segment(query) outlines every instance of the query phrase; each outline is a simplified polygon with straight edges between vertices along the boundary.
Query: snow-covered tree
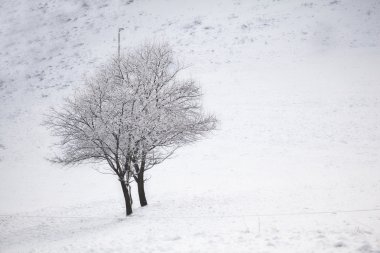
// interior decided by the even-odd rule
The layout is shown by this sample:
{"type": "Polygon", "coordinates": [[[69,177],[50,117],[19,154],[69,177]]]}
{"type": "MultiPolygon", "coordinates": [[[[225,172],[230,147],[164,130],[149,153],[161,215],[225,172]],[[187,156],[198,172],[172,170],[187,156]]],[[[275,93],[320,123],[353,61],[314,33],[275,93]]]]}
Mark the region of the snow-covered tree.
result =
{"type": "Polygon", "coordinates": [[[133,178],[137,183],[141,207],[147,204],[144,187],[144,172],[172,155],[176,149],[186,144],[197,140],[209,131],[215,128],[216,121],[215,117],[203,114],[200,102],[201,94],[200,90],[192,79],[178,79],[178,73],[184,68],[174,59],[172,49],[166,44],[146,44],[123,56],[113,59],[99,69],[96,76],[86,81],[84,86],[58,110],[52,109],[45,123],[60,140],[61,154],[52,160],[59,163],[68,164],[76,164],[86,161],[106,162],[110,171],[118,177],[124,194],[127,215],[132,213],[132,203],[129,186],[133,178]]]}
{"type": "Polygon", "coordinates": [[[134,113],[139,116],[137,132],[133,134],[135,141],[133,156],[132,160],[133,164],[133,177],[137,183],[141,207],[147,204],[144,187],[144,173],[145,171],[162,162],[173,154],[175,150],[184,145],[197,140],[211,130],[215,128],[216,120],[214,116],[210,115],[206,115],[202,112],[201,101],[201,92],[199,88],[192,79],[182,79],[178,77],[179,73],[185,68],[174,58],[173,51],[168,44],[147,44],[136,49],[125,58],[121,59],[121,65],[125,67],[122,71],[128,72],[128,77],[135,85],[134,91],[135,97],[138,101],[134,113]]]}
{"type": "Polygon", "coordinates": [[[62,163],[66,165],[81,163],[85,161],[94,161],[98,162],[105,161],[113,173],[118,176],[124,195],[127,215],[132,213],[130,193],[128,187],[129,180],[131,176],[130,172],[131,158],[130,152],[131,148],[130,135],[133,131],[133,121],[131,118],[130,95],[125,87],[128,87],[116,73],[114,68],[117,64],[114,59],[110,64],[104,66],[94,78],[87,80],[85,84],[72,98],[68,98],[62,108],[58,110],[54,109],[47,117],[45,123],[52,131],[54,135],[60,137],[60,141],[58,144],[61,149],[61,154],[51,160],[55,162],[62,163]]]}

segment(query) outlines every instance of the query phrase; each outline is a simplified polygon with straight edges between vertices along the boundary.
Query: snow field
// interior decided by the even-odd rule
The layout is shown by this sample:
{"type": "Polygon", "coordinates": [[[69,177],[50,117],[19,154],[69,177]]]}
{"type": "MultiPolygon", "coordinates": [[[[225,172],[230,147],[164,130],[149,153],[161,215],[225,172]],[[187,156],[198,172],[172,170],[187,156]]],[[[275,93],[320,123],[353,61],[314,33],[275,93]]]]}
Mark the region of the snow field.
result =
{"type": "Polygon", "coordinates": [[[1,3],[1,55],[4,60],[0,62],[0,143],[5,147],[0,150],[0,215],[0,241],[0,252],[367,252],[380,252],[380,156],[380,95],[379,5],[378,1],[190,1],[136,1],[72,1],[64,3],[57,1],[5,1],[1,3]],[[73,168],[60,168],[44,160],[52,151],[50,145],[54,141],[40,123],[48,107],[56,105],[81,82],[83,75],[88,75],[108,56],[117,51],[116,32],[119,25],[127,28],[122,33],[123,49],[147,39],[168,40],[179,55],[192,65],[188,72],[202,84],[205,109],[215,113],[221,122],[218,130],[203,141],[180,150],[175,157],[149,172],[150,179],[147,183],[148,208],[139,208],[136,195],[133,217],[124,218],[123,200],[117,179],[91,171],[91,164],[73,168]]]}

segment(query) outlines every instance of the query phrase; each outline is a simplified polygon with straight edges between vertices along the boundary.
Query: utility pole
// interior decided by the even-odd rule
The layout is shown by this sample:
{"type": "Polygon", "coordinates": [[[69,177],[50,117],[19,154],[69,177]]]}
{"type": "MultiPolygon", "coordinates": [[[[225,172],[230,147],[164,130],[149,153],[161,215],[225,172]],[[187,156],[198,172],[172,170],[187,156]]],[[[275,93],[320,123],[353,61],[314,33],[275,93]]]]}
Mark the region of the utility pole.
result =
{"type": "Polygon", "coordinates": [[[118,59],[120,59],[120,32],[125,29],[123,28],[119,28],[118,31],[118,59]]]}

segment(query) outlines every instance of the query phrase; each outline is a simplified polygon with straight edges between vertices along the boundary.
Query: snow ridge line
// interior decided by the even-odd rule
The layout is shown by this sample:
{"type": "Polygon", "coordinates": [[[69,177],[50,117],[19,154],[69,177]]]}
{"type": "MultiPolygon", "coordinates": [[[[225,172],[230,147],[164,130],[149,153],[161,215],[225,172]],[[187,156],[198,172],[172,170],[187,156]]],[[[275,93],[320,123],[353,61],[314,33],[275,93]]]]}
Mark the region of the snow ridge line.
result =
{"type": "MultiPolygon", "coordinates": [[[[281,213],[259,214],[253,214],[231,215],[214,215],[192,216],[151,216],[133,215],[131,216],[140,217],[156,218],[171,219],[178,219],[209,218],[234,218],[255,217],[259,217],[282,216],[296,216],[307,215],[330,214],[348,213],[367,212],[373,212],[380,211],[380,208],[376,208],[372,209],[362,209],[348,210],[326,211],[303,212],[285,213],[281,213]]],[[[43,218],[66,219],[115,219],[122,220],[127,217],[111,217],[89,216],[53,216],[31,215],[12,215],[0,214],[0,219],[3,218],[43,218]]]]}
{"type": "Polygon", "coordinates": [[[161,216],[157,216],[149,217],[150,218],[181,218],[239,218],[252,217],[256,217],[287,216],[295,216],[308,215],[329,214],[349,213],[366,212],[371,212],[380,211],[380,208],[375,208],[373,209],[364,209],[348,210],[326,211],[303,212],[285,213],[280,213],[258,214],[253,214],[231,215],[223,215],[217,216],[219,215],[213,216],[193,216],[171,217],[167,216],[165,217],[161,216]]]}

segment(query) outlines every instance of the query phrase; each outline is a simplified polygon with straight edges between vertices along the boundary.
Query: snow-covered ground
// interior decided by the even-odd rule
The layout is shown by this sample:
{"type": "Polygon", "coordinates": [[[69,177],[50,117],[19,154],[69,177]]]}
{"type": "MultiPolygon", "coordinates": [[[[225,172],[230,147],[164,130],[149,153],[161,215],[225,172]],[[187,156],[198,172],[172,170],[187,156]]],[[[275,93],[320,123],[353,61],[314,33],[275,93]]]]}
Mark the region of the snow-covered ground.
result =
{"type": "Polygon", "coordinates": [[[303,252],[380,252],[380,1],[328,0],[257,1],[239,0],[177,1],[173,0],[77,1],[5,1],[0,2],[0,183],[0,252],[303,252]],[[49,107],[57,105],[88,75],[117,49],[117,27],[126,27],[121,36],[123,50],[147,40],[169,40],[179,56],[192,66],[188,72],[202,84],[205,108],[215,113],[221,122],[218,130],[202,141],[178,151],[177,156],[147,173],[151,178],[147,183],[148,206],[140,209],[135,195],[134,214],[125,219],[122,193],[116,178],[96,172],[91,164],[66,169],[46,162],[54,140],[40,123],[49,107]]]}

